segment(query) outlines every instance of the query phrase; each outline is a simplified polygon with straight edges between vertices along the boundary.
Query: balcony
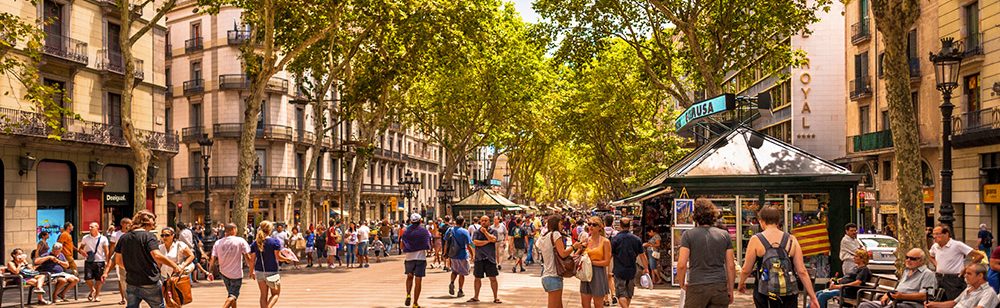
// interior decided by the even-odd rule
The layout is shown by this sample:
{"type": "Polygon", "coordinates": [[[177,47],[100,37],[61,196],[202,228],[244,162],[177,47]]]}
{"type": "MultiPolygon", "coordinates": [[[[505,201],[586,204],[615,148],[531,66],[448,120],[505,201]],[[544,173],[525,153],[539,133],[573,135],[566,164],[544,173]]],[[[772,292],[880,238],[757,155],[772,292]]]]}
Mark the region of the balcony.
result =
{"type": "Polygon", "coordinates": [[[250,81],[245,74],[224,74],[219,76],[219,89],[248,89],[250,86],[250,81]]]}
{"type": "MultiPolygon", "coordinates": [[[[125,138],[121,127],[110,124],[66,118],[61,120],[63,130],[60,141],[67,142],[76,142],[99,145],[128,148],[128,143],[125,138]]],[[[0,108],[0,134],[4,134],[42,138],[47,139],[57,132],[48,125],[45,117],[38,113],[6,108],[0,108]]],[[[175,132],[159,132],[137,129],[136,132],[141,140],[153,150],[157,151],[177,153],[178,149],[177,136],[175,132]]]]}
{"type": "MultiPolygon", "coordinates": [[[[286,126],[269,124],[267,125],[259,125],[256,129],[256,138],[276,140],[292,141],[293,133],[293,128],[286,126]]],[[[242,123],[224,123],[222,124],[213,124],[213,135],[218,138],[239,138],[242,132],[242,123]]]]}
{"type": "Polygon", "coordinates": [[[990,145],[1000,143],[1000,109],[993,107],[969,112],[957,115],[953,117],[953,130],[952,143],[955,148],[964,148],[977,146],[990,145]]]}
{"type": "MultiPolygon", "coordinates": [[[[125,68],[123,56],[119,53],[105,49],[98,50],[98,57],[97,68],[102,71],[105,72],[113,73],[124,76],[125,72],[125,68]]],[[[134,78],[140,80],[144,79],[143,60],[138,59],[134,59],[134,78]]]]}
{"type": "Polygon", "coordinates": [[[348,187],[346,181],[339,181],[327,179],[323,179],[318,182],[313,178],[313,184],[311,189],[315,191],[317,188],[321,191],[335,191],[346,190],[348,187]]]}
{"type": "Polygon", "coordinates": [[[193,177],[181,178],[179,187],[181,191],[200,191],[204,189],[204,182],[205,180],[203,176],[199,177],[193,177]]]}
{"type": "Polygon", "coordinates": [[[186,53],[190,53],[195,51],[199,51],[203,49],[203,38],[201,37],[194,37],[196,38],[192,38],[185,41],[185,51],[186,53]]]}
{"type": "MultiPolygon", "coordinates": [[[[110,15],[115,16],[119,16],[120,12],[118,4],[118,0],[96,0],[104,13],[110,15]]],[[[136,4],[130,4],[129,8],[130,8],[131,15],[135,18],[142,16],[141,6],[136,4]]]]}
{"type": "Polygon", "coordinates": [[[872,151],[890,148],[893,147],[892,135],[890,130],[885,130],[853,136],[848,136],[848,144],[849,146],[848,153],[855,153],[872,151]]]}
{"type": "Polygon", "coordinates": [[[862,98],[871,97],[872,93],[871,85],[870,76],[867,75],[863,76],[855,76],[859,78],[854,79],[849,82],[850,88],[850,98],[853,100],[857,100],[862,98]]]}
{"type": "MultiPolygon", "coordinates": [[[[299,188],[298,179],[294,177],[266,176],[258,176],[251,179],[251,188],[254,189],[290,190],[296,190],[299,188]]],[[[237,177],[235,176],[215,176],[210,178],[210,184],[213,189],[235,189],[237,177]]]]}
{"type": "Polygon", "coordinates": [[[194,80],[184,81],[183,86],[184,96],[189,96],[197,94],[200,94],[204,92],[204,79],[192,79],[194,80]]]}
{"type": "Polygon", "coordinates": [[[851,40],[852,44],[858,44],[868,40],[871,38],[870,27],[870,19],[866,17],[857,23],[851,25],[851,40]]]}
{"type": "Polygon", "coordinates": [[[975,33],[969,35],[963,39],[964,49],[964,57],[969,57],[982,55],[984,54],[983,43],[983,32],[975,33]]]}
{"type": "Polygon", "coordinates": [[[268,81],[266,85],[266,90],[269,91],[279,93],[288,93],[289,85],[288,80],[276,77],[271,77],[268,81]]]}
{"type": "Polygon", "coordinates": [[[56,34],[47,33],[45,39],[43,50],[44,54],[65,60],[75,64],[86,66],[89,60],[87,53],[88,51],[88,44],[84,42],[56,34]]]}
{"type": "Polygon", "coordinates": [[[298,129],[297,132],[295,140],[296,142],[301,143],[305,145],[311,145],[315,143],[316,137],[315,133],[303,130],[304,129],[298,129]]]}
{"type": "Polygon", "coordinates": [[[196,126],[192,127],[182,128],[181,141],[185,143],[197,142],[204,134],[207,134],[207,132],[203,126],[196,126]]]}
{"type": "Polygon", "coordinates": [[[228,30],[227,33],[227,40],[229,45],[241,45],[250,40],[251,32],[247,30],[228,30]]]}
{"type": "Polygon", "coordinates": [[[398,186],[394,185],[372,184],[362,184],[362,192],[365,193],[393,194],[399,194],[400,190],[398,186]]]}

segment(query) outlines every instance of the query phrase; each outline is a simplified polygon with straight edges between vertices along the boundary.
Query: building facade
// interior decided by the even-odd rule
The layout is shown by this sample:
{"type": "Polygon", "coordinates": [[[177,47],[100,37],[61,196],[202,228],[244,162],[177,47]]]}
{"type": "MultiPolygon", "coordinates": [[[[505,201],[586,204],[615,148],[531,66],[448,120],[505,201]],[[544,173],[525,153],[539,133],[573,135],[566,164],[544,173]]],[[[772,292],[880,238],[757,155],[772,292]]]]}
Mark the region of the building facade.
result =
{"type": "MultiPolygon", "coordinates": [[[[39,231],[58,232],[63,223],[72,222],[77,226],[73,236],[80,238],[90,222],[98,222],[103,230],[123,217],[133,216],[135,198],[133,156],[122,133],[121,96],[124,85],[124,67],[118,35],[123,31],[116,2],[104,0],[88,1],[43,0],[36,3],[28,1],[3,1],[0,11],[15,15],[27,22],[46,19],[51,22],[39,26],[45,33],[39,70],[43,82],[63,90],[55,100],[71,112],[56,121],[65,131],[58,140],[49,136],[54,133],[33,104],[20,100],[27,89],[13,78],[1,78],[0,85],[9,95],[0,96],[0,181],[0,197],[3,201],[2,250],[22,248],[26,251],[33,250],[39,231]]],[[[136,78],[139,82],[132,99],[133,122],[139,134],[153,151],[146,192],[146,208],[157,214],[161,226],[167,221],[166,174],[159,171],[178,150],[177,133],[167,129],[164,93],[166,83],[164,49],[165,23],[161,21],[136,43],[132,51],[136,59],[136,78]]],[[[132,30],[136,30],[153,15],[162,1],[154,1],[133,16],[140,19],[132,30]]],[[[20,41],[10,53],[23,58],[24,43],[20,41]]]]}

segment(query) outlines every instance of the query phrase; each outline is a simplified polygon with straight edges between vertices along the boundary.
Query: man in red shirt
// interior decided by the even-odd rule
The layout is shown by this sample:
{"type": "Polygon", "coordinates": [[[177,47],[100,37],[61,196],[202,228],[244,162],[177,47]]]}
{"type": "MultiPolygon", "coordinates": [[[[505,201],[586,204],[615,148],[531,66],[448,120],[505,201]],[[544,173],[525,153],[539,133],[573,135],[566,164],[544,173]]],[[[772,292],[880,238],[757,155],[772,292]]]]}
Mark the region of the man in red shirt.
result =
{"type": "Polygon", "coordinates": [[[337,227],[340,227],[340,222],[337,222],[335,226],[333,225],[327,230],[326,243],[327,259],[329,268],[333,268],[337,267],[333,265],[333,258],[336,257],[337,259],[338,265],[341,265],[341,260],[338,253],[338,245],[340,241],[340,235],[337,231],[337,227]]]}

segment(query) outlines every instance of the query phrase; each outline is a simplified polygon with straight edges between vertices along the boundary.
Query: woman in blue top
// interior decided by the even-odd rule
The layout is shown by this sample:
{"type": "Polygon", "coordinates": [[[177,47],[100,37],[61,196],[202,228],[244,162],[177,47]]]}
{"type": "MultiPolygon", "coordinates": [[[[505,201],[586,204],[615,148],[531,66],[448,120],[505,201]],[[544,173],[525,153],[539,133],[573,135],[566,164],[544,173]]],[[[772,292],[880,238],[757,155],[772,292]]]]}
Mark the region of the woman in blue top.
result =
{"type": "Polygon", "coordinates": [[[308,263],[307,267],[313,267],[313,260],[316,253],[316,244],[315,246],[316,238],[316,231],[314,226],[310,225],[309,229],[304,238],[306,242],[305,255],[307,259],[308,263]]]}
{"type": "Polygon", "coordinates": [[[256,235],[254,243],[251,247],[251,252],[254,256],[254,270],[251,274],[251,278],[257,281],[260,292],[260,307],[264,307],[271,308],[275,306],[278,300],[280,292],[280,278],[278,271],[279,262],[290,262],[280,254],[281,246],[280,240],[270,236],[273,229],[273,223],[265,220],[261,222],[256,235]]]}

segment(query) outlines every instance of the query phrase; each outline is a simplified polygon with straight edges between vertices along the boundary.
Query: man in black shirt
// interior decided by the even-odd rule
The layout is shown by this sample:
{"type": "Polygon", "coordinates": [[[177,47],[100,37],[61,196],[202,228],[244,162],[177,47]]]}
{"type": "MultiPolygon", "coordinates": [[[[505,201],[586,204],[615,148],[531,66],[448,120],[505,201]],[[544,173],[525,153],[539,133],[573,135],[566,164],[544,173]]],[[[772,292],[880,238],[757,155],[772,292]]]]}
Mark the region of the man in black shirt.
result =
{"type": "Polygon", "coordinates": [[[620,306],[624,308],[629,307],[632,298],[634,294],[637,258],[641,259],[645,268],[644,272],[648,274],[648,261],[644,252],[641,239],[630,232],[631,228],[631,219],[627,217],[620,219],[620,231],[611,240],[613,263],[613,272],[615,288],[615,295],[618,299],[620,306]]]}
{"type": "Polygon", "coordinates": [[[160,274],[157,262],[172,267],[175,273],[179,273],[183,271],[177,264],[162,254],[158,249],[159,243],[156,235],[148,231],[155,229],[155,215],[146,210],[138,212],[133,219],[133,229],[120,238],[115,248],[116,263],[123,265],[126,270],[126,299],[127,303],[126,308],[138,308],[141,301],[145,301],[150,307],[164,307],[161,283],[158,278],[160,274]]]}

